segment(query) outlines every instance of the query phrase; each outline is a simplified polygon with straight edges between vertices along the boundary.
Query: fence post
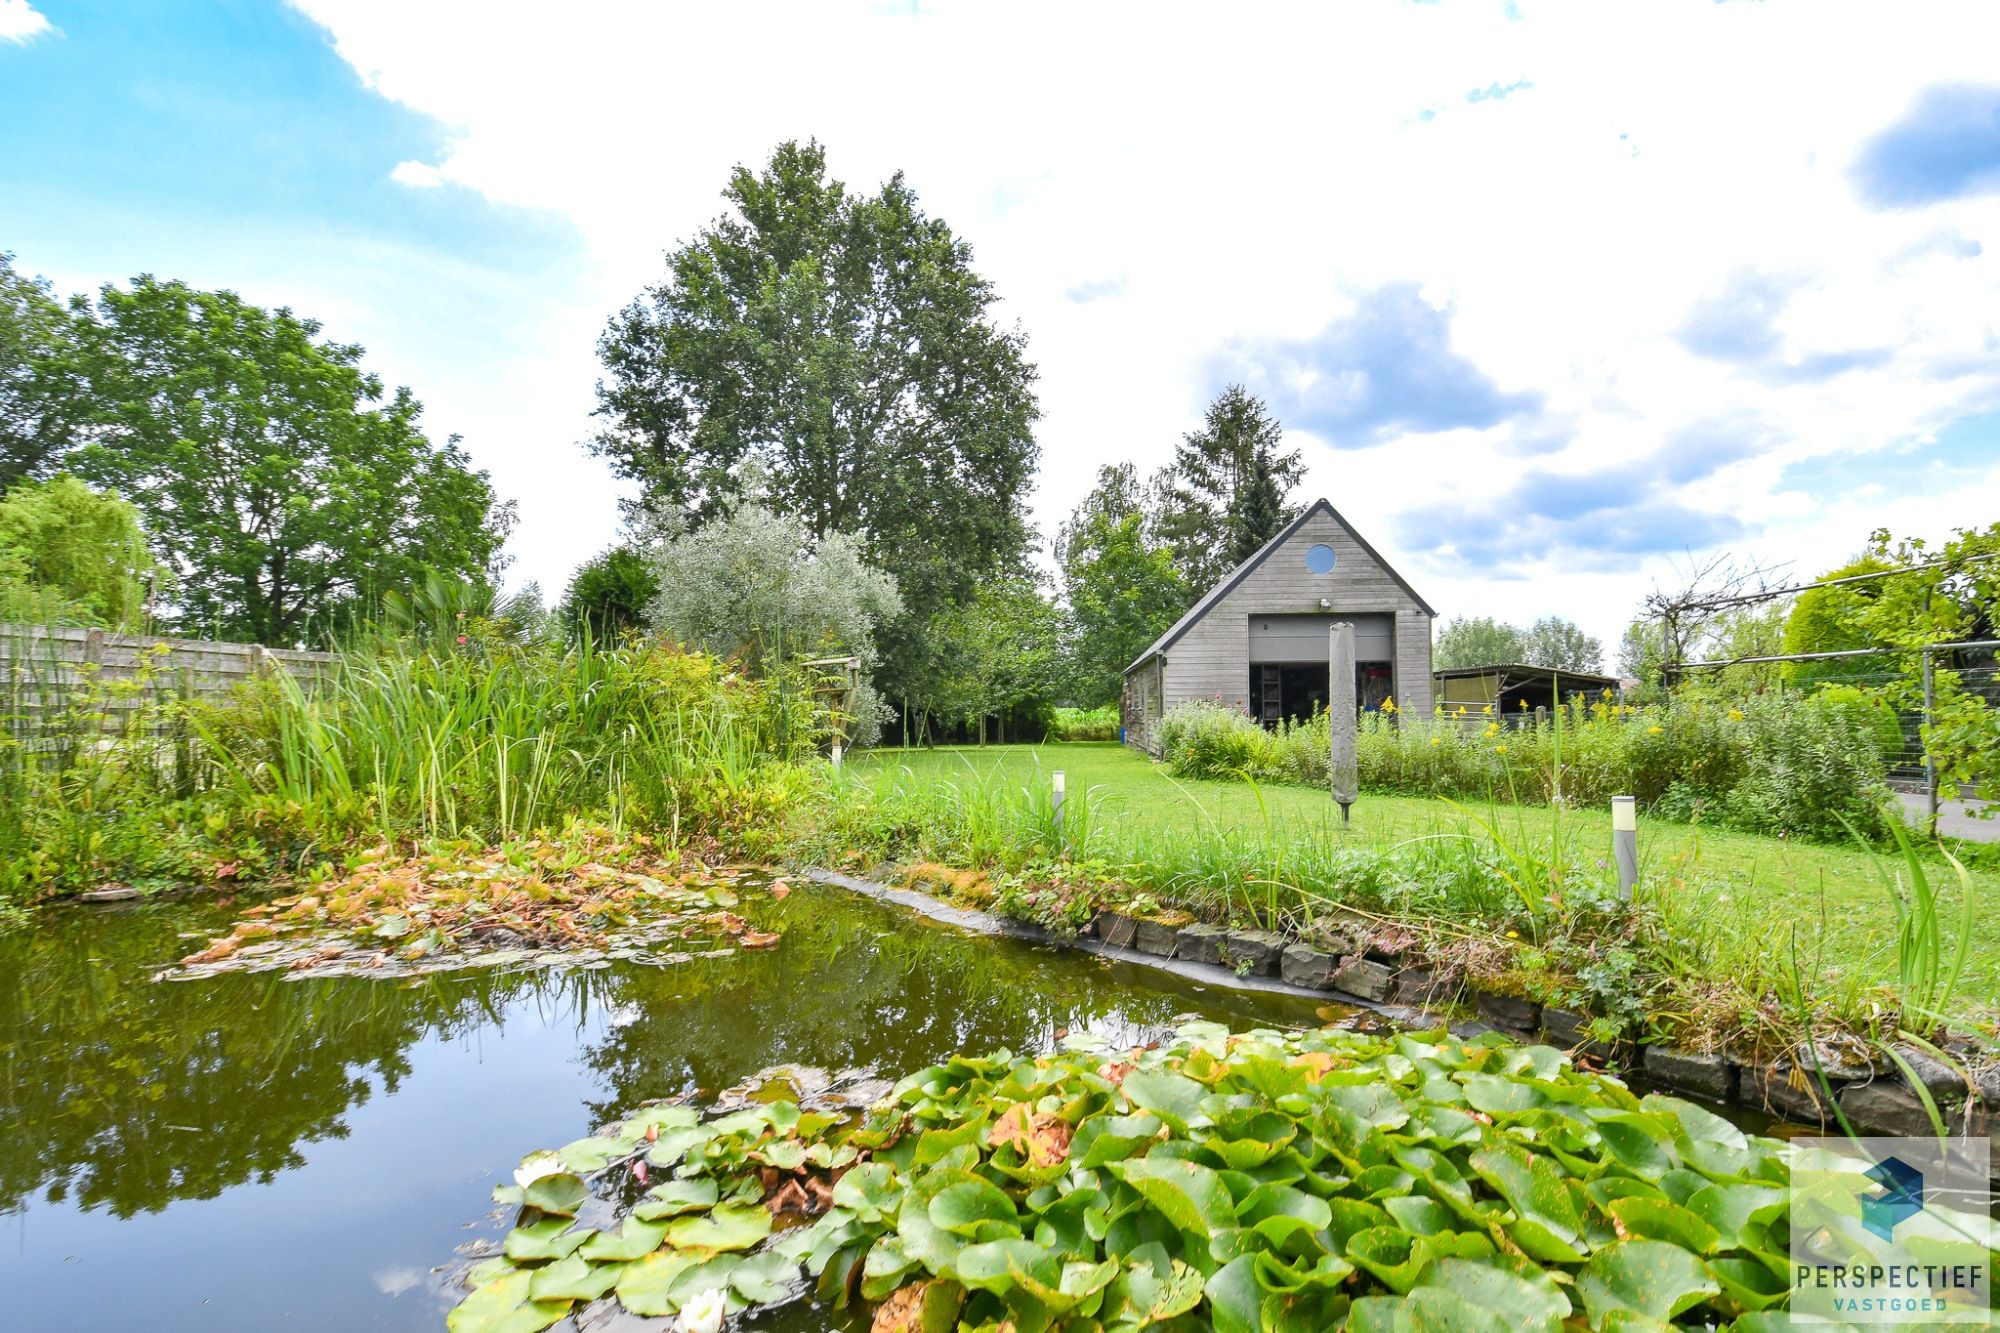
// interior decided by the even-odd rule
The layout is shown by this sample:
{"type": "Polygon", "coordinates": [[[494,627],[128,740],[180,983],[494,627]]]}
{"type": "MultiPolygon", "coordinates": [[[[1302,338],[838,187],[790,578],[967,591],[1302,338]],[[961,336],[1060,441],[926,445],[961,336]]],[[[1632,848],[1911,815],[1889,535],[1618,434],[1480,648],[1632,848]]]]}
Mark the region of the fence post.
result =
{"type": "Polygon", "coordinates": [[[1931,748],[1931,734],[1935,724],[1935,705],[1934,654],[1931,645],[1924,645],[1921,651],[1923,700],[1923,714],[1920,726],[1920,743],[1923,749],[1927,808],[1926,834],[1936,837],[1939,812],[1938,781],[1937,766],[1931,748]]]}
{"type": "Polygon", "coordinates": [[[1634,797],[1621,795],[1612,797],[1612,815],[1613,847],[1621,901],[1630,902],[1638,871],[1636,831],[1636,803],[1634,797]]]}
{"type": "Polygon", "coordinates": [[[1357,745],[1358,713],[1356,698],[1354,631],[1352,623],[1338,622],[1329,627],[1329,659],[1330,785],[1333,798],[1341,807],[1344,826],[1351,820],[1351,807],[1358,795],[1357,745]]]}
{"type": "Polygon", "coordinates": [[[1063,820],[1066,795],[1066,779],[1064,770],[1054,770],[1052,776],[1052,808],[1057,844],[1060,849],[1064,842],[1063,820]]]}

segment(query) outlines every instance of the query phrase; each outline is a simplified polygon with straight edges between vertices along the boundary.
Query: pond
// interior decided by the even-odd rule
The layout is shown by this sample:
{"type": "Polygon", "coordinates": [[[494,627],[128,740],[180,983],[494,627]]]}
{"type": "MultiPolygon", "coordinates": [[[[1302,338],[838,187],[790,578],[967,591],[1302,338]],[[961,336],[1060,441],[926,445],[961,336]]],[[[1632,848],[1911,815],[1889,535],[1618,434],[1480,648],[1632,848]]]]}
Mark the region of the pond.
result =
{"type": "MultiPolygon", "coordinates": [[[[770,910],[784,937],[777,949],[652,968],[615,962],[590,970],[455,973],[397,980],[289,980],[277,972],[155,983],[153,973],[226,927],[234,914],[195,904],[51,910],[31,930],[0,940],[0,1320],[19,1328],[436,1329],[461,1293],[437,1273],[468,1247],[503,1237],[514,1214],[489,1200],[527,1150],[571,1141],[645,1099],[716,1094],[781,1064],[896,1077],[960,1051],[1044,1049],[1061,1030],[1098,1032],[1121,1044],[1149,1040],[1186,1014],[1246,1027],[1318,1024],[1313,1001],[1197,985],[1151,969],[955,930],[831,888],[802,886],[770,910]]],[[[772,1330],[848,1327],[829,1312],[793,1306],[758,1321],[772,1330]]]]}

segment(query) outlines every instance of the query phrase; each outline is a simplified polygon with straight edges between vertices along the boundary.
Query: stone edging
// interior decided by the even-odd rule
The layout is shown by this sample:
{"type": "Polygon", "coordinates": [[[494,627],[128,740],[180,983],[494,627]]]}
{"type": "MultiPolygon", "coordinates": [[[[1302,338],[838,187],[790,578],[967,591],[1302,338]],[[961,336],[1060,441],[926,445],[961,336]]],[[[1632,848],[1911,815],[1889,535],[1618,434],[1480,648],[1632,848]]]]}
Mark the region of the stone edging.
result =
{"type": "MultiPolygon", "coordinates": [[[[825,870],[808,869],[803,877],[911,909],[925,917],[982,933],[1072,948],[1101,957],[1153,967],[1202,984],[1331,1000],[1409,1024],[1442,1017],[1431,1011],[1440,1000],[1455,999],[1427,966],[1405,963],[1399,954],[1365,946],[1361,933],[1343,934],[1337,922],[1324,932],[1327,949],[1265,930],[1239,930],[1201,923],[1178,926],[1103,910],[1075,938],[980,911],[950,906],[927,894],[825,870]]],[[[1618,1060],[1653,1085],[1840,1133],[1810,1063],[1762,1062],[1655,1045],[1605,1044],[1588,1038],[1590,1015],[1475,988],[1466,994],[1480,1021],[1450,1024],[1461,1037],[1491,1030],[1523,1041],[1539,1041],[1604,1061],[1618,1060]]],[[[1926,1139],[1935,1133],[1921,1102],[1897,1069],[1860,1065],[1823,1046],[1818,1063],[1850,1123],[1862,1134],[1926,1139]]],[[[1910,1046],[1897,1050],[1923,1081],[1953,1134],[1994,1138],[1991,1176],[2000,1181],[2000,1070],[1986,1070],[1969,1090],[1960,1072],[1910,1046]]]]}

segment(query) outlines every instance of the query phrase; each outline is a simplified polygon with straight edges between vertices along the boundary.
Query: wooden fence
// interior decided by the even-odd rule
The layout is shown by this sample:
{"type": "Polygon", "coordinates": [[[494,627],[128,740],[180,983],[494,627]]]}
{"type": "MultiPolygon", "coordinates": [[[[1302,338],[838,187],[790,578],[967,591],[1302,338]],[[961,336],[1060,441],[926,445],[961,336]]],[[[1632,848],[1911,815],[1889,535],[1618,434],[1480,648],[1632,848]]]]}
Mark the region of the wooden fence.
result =
{"type": "Polygon", "coordinates": [[[105,730],[116,730],[150,701],[161,697],[223,694],[240,682],[281,669],[308,685],[321,678],[337,659],[333,653],[269,648],[258,645],[112,633],[92,629],[0,623],[0,732],[25,741],[40,735],[44,725],[83,698],[95,700],[84,707],[105,730]],[[140,687],[119,690],[120,682],[140,687]]]}

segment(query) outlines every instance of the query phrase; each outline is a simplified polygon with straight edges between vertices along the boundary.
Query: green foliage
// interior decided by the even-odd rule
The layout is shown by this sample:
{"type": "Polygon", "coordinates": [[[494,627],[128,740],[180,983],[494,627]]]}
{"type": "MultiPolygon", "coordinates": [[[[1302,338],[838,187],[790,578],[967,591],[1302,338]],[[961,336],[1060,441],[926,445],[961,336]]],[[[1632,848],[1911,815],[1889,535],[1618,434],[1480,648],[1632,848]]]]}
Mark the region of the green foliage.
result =
{"type": "Polygon", "coordinates": [[[1070,695],[1074,703],[1093,708],[1119,698],[1125,668],[1180,616],[1195,594],[1177,568],[1171,546],[1158,534],[1157,505],[1152,504],[1130,463],[1100,468],[1096,486],[1061,527],[1055,550],[1072,623],[1070,695]]]}
{"type": "Polygon", "coordinates": [[[1184,583],[1198,594],[1215,584],[1279,533],[1296,513],[1289,497],[1304,476],[1298,450],[1282,451],[1283,428],[1263,402],[1237,383],[1226,387],[1208,407],[1202,427],[1187,434],[1179,445],[1166,482],[1157,520],[1159,532],[1174,553],[1175,565],[1184,583]]]}
{"type": "Polygon", "coordinates": [[[1572,621],[1556,616],[1548,616],[1537,620],[1523,635],[1521,661],[1526,664],[1562,670],[1596,674],[1603,671],[1602,645],[1598,639],[1586,633],[1572,621]]]}
{"type": "Polygon", "coordinates": [[[1433,654],[1435,667],[1445,669],[1518,663],[1578,672],[1597,673],[1602,671],[1602,644],[1568,619],[1552,616],[1539,619],[1526,630],[1486,617],[1463,617],[1447,620],[1438,631],[1433,654]]]}
{"type": "Polygon", "coordinates": [[[25,478],[49,474],[72,441],[79,426],[83,401],[75,389],[75,326],[46,281],[27,277],[14,270],[12,253],[0,252],[0,495],[25,478]]]}
{"type": "Polygon", "coordinates": [[[1119,709],[1114,703],[1091,709],[1061,707],[1054,710],[1050,738],[1066,742],[1109,741],[1118,739],[1120,720],[1119,709]]]}
{"type": "Polygon", "coordinates": [[[668,275],[612,320],[599,344],[607,369],[598,397],[606,427],[592,445],[621,475],[638,481],[650,506],[688,511],[699,525],[723,513],[743,488],[743,464],[755,458],[768,470],[767,506],[802,523],[816,540],[848,531],[900,587],[907,613],[883,633],[887,686],[898,694],[928,667],[922,647],[930,614],[969,600],[982,580],[1015,562],[1028,541],[1023,502],[1036,459],[1034,378],[1022,335],[994,322],[995,290],[973,270],[970,247],[942,221],[927,216],[899,173],[873,194],[852,193],[828,175],[821,145],[786,142],[760,173],[739,166],[723,194],[731,210],[668,257],[668,275]]]}
{"type": "MultiPolygon", "coordinates": [[[[1874,840],[1887,836],[1889,822],[1880,712],[1839,697],[1760,695],[1735,708],[1695,698],[1640,709],[1608,702],[1570,704],[1546,722],[1461,710],[1423,720],[1372,713],[1360,719],[1356,753],[1362,786],[1369,789],[1474,800],[1604,806],[1613,795],[1633,795],[1657,815],[1704,820],[1747,831],[1834,841],[1858,827],[1874,840]]],[[[1328,784],[1329,722],[1325,715],[1270,732],[1238,710],[1203,701],[1171,708],[1160,723],[1161,758],[1177,777],[1252,778],[1323,787],[1328,784]]]]}
{"type": "Polygon", "coordinates": [[[969,603],[947,609],[932,620],[933,650],[946,664],[913,702],[944,716],[966,719],[983,743],[990,717],[1049,700],[1056,692],[1063,667],[1060,616],[1033,576],[1019,574],[985,582],[969,603]]]}
{"type": "Polygon", "coordinates": [[[1270,778],[1278,775],[1279,744],[1272,734],[1241,710],[1199,699],[1167,709],[1154,731],[1162,760],[1176,776],[1206,778],[1270,778]]]}
{"type": "Polygon", "coordinates": [[[613,642],[643,626],[648,609],[660,593],[657,577],[646,558],[630,546],[615,546],[585,562],[575,572],[557,612],[563,631],[573,638],[587,633],[601,642],[613,642]]]}
{"type": "Polygon", "coordinates": [[[327,678],[305,688],[285,673],[257,679],[220,698],[181,699],[147,666],[129,680],[105,681],[87,672],[79,688],[53,686],[63,668],[24,652],[8,656],[7,739],[0,743],[0,899],[19,899],[119,882],[155,883],[280,873],[315,864],[360,841],[408,837],[499,840],[589,819],[656,832],[672,846],[713,838],[746,854],[769,849],[806,779],[803,769],[839,722],[802,680],[748,678],[713,657],[651,644],[608,648],[513,639],[504,616],[456,618],[441,645],[420,614],[405,638],[385,632],[347,652],[327,678]]]}
{"type": "Polygon", "coordinates": [[[1446,620],[1437,632],[1433,653],[1434,666],[1440,670],[1524,662],[1525,646],[1522,630],[1489,617],[1458,617],[1446,620]]]}
{"type": "MultiPolygon", "coordinates": [[[[1219,1024],[1189,1022],[1162,1048],[1114,1051],[1097,1035],[1071,1035],[1052,1056],[962,1055],[907,1076],[858,1122],[774,1101],[677,1129],[671,1151],[646,1148],[648,1125],[630,1118],[612,1131],[624,1154],[676,1169],[675,1200],[698,1181],[715,1201],[680,1215],[643,1258],[591,1250],[607,1233],[577,1226],[567,1214],[525,1206],[502,1259],[476,1270],[452,1327],[533,1326],[536,1290],[562,1303],[612,1288],[629,1312],[699,1321],[722,1310],[784,1304],[814,1289],[834,1306],[877,1302],[876,1329],[1130,1330],[1187,1325],[1234,1333],[1337,1327],[1561,1330],[1565,1326],[1715,1326],[1744,1312],[1782,1306],[1787,1234],[1785,1149],[1674,1097],[1636,1097],[1617,1081],[1578,1071],[1556,1050],[1424,1033],[1374,1037],[1339,1031],[1232,1035],[1219,1024]],[[799,1177],[838,1180],[810,1223],[772,1234],[770,1160],[796,1162],[799,1177]]],[[[542,1152],[522,1171],[558,1172],[562,1154],[542,1152]]]]}
{"type": "Polygon", "coordinates": [[[680,642],[721,656],[738,657],[754,672],[769,672],[801,657],[854,655],[873,666],[876,630],[903,609],[895,580],[864,558],[859,541],[839,531],[814,534],[802,520],[781,515],[754,496],[727,507],[710,522],[690,532],[663,524],[646,557],[659,591],[646,614],[651,625],[680,642]]]}
{"type": "MultiPolygon", "coordinates": [[[[1837,587],[1809,589],[1797,596],[1783,622],[1782,653],[1806,654],[1878,647],[1866,627],[1868,607],[1877,599],[1887,580],[1875,580],[1837,587]]],[[[1821,681],[1839,681],[1880,672],[1886,659],[1856,658],[1827,661],[1785,663],[1783,672],[1786,682],[1800,686],[1821,681]]],[[[1895,567],[1887,561],[1870,555],[1820,575],[1821,581],[1885,572],[1895,567]]]]}
{"type": "Polygon", "coordinates": [[[151,538],[177,578],[177,622],[189,632],[279,646],[324,639],[337,627],[372,613],[386,592],[411,586],[426,569],[463,577],[482,577],[495,559],[511,516],[455,439],[435,446],[416,425],[421,407],[405,388],[384,399],[381,381],[359,369],[362,348],[321,340],[319,323],[283,309],[266,311],[228,292],[206,292],[141,275],[126,292],[106,285],[95,303],[75,302],[77,391],[88,415],[86,440],[60,457],[60,463],[96,486],[114,488],[140,509],[151,538]]]}
{"type": "Polygon", "coordinates": [[[1661,626],[1657,621],[1636,619],[1628,625],[1619,642],[1616,652],[1615,671],[1621,678],[1639,681],[1641,689],[1659,689],[1662,684],[1662,667],[1665,655],[1661,626]]]}
{"type": "MultiPolygon", "coordinates": [[[[1860,618],[1862,629],[1873,640],[1900,650],[1893,659],[1901,670],[1881,691],[1886,703],[1906,714],[1920,711],[1925,705],[1920,655],[1914,650],[1922,646],[2000,635],[2000,522],[1981,530],[1961,530],[1934,552],[1919,538],[1894,543],[1885,529],[1872,535],[1872,555],[1901,568],[1935,560],[1940,566],[1881,581],[1881,590],[1860,618]]],[[[1937,771],[1940,793],[1947,799],[2000,784],[2000,725],[1996,725],[1994,705],[1968,679],[1968,667],[1991,667],[1991,654],[1964,655],[1934,654],[1935,705],[1921,735],[1926,755],[1937,771]]]]}
{"type": "Polygon", "coordinates": [[[0,497],[0,621],[87,626],[118,630],[136,629],[145,621],[148,597],[161,573],[149,551],[137,511],[114,494],[97,494],[74,477],[63,475],[42,483],[22,482],[0,497]]]}

